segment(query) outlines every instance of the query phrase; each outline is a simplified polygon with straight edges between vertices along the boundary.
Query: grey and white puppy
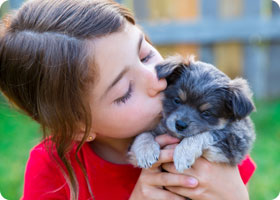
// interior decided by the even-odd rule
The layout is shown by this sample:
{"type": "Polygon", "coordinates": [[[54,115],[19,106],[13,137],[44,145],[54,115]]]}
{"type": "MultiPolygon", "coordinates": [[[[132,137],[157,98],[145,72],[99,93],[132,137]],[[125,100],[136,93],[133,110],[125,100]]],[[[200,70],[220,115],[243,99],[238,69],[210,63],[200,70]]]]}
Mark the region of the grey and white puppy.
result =
{"type": "Polygon", "coordinates": [[[241,162],[250,149],[255,138],[254,128],[251,120],[248,116],[255,108],[251,98],[252,94],[245,79],[239,78],[232,80],[222,72],[212,65],[197,61],[191,58],[186,61],[180,57],[171,57],[156,67],[157,74],[159,79],[166,78],[168,85],[164,93],[162,119],[155,129],[141,134],[136,137],[132,145],[129,153],[132,164],[136,164],[142,168],[146,168],[150,167],[159,159],[160,147],[154,138],[159,135],[168,133],[182,140],[176,147],[174,153],[174,163],[177,171],[181,172],[192,166],[196,158],[202,156],[212,162],[218,162],[227,163],[231,165],[236,165],[241,162]]]}

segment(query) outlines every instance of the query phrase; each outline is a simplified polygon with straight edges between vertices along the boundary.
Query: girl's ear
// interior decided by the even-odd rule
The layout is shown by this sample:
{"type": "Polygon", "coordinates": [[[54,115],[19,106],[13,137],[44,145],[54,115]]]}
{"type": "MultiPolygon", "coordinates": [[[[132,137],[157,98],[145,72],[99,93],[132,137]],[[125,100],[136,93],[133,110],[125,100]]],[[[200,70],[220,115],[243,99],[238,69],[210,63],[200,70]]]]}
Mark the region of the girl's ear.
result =
{"type": "Polygon", "coordinates": [[[95,133],[91,133],[86,139],[86,142],[90,142],[94,140],[96,138],[96,134],[95,133]]]}
{"type": "Polygon", "coordinates": [[[227,97],[227,106],[232,112],[235,119],[241,119],[247,116],[253,111],[255,110],[255,107],[252,100],[252,93],[246,80],[245,80],[241,78],[237,78],[235,79],[230,81],[229,86],[229,94],[227,97]]]}
{"type": "MultiPolygon", "coordinates": [[[[92,132],[90,132],[90,133],[87,137],[86,139],[85,137],[85,142],[89,142],[93,141],[96,137],[96,133],[92,132]]],[[[83,131],[81,131],[76,135],[75,140],[77,141],[81,141],[83,140],[85,136],[85,132],[83,131]]]]}

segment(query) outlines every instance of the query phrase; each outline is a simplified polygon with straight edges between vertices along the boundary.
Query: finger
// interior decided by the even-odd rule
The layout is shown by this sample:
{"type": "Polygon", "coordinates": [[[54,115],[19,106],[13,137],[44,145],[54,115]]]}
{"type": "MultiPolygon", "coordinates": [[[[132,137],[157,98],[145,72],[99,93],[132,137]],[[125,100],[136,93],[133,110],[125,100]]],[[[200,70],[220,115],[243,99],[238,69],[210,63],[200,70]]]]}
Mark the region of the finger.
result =
{"type": "Polygon", "coordinates": [[[175,149],[175,148],[178,144],[177,143],[175,144],[166,145],[163,149],[175,149]]]}
{"type": "Polygon", "coordinates": [[[195,189],[189,188],[191,189],[187,188],[181,187],[168,186],[164,188],[168,189],[167,190],[179,195],[190,198],[191,199],[196,199],[199,195],[199,189],[195,189]]]}
{"type": "Polygon", "coordinates": [[[174,162],[173,161],[173,159],[174,149],[164,149],[160,151],[160,154],[159,159],[152,167],[152,168],[156,168],[158,167],[164,163],[174,162]]]}
{"type": "MultiPolygon", "coordinates": [[[[172,163],[170,162],[171,163],[166,163],[162,164],[162,168],[168,172],[172,173],[181,174],[183,173],[181,173],[177,171],[173,162],[172,163]]],[[[191,168],[184,170],[183,174],[186,175],[192,176],[196,177],[194,175],[194,170],[191,168]]]]}
{"type": "Polygon", "coordinates": [[[186,188],[193,188],[197,187],[198,183],[198,182],[195,178],[181,174],[175,174],[163,172],[157,172],[159,173],[154,173],[153,176],[148,176],[146,177],[147,179],[151,185],[160,186],[180,186],[186,188]]]}
{"type": "Polygon", "coordinates": [[[157,188],[153,188],[152,190],[148,191],[147,197],[148,195],[149,199],[164,200],[185,200],[185,198],[175,194],[167,190],[165,190],[157,188]]]}
{"type": "Polygon", "coordinates": [[[160,135],[155,138],[156,142],[158,142],[161,148],[169,144],[174,144],[179,142],[180,140],[177,138],[171,136],[167,134],[163,134],[165,135],[160,135]]]}
{"type": "Polygon", "coordinates": [[[164,163],[162,166],[162,168],[168,172],[174,173],[178,173],[178,172],[175,167],[174,163],[164,163]]]}
{"type": "Polygon", "coordinates": [[[201,157],[197,159],[196,160],[195,162],[192,166],[192,168],[197,171],[205,171],[210,169],[212,164],[207,160],[205,158],[201,157]]]}

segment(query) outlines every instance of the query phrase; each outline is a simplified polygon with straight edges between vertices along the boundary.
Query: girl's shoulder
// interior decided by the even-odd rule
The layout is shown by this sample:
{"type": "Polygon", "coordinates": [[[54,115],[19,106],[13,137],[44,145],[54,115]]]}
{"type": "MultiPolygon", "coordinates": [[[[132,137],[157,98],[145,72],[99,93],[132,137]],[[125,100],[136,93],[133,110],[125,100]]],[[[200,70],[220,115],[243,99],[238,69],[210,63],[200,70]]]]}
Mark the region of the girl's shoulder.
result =
{"type": "Polygon", "coordinates": [[[48,148],[53,146],[47,146],[46,144],[50,145],[49,141],[45,140],[40,143],[31,149],[29,158],[26,167],[24,181],[24,190],[22,199],[51,199],[49,198],[57,199],[61,199],[61,197],[69,196],[67,184],[62,173],[60,169],[59,162],[55,154],[51,154],[48,148]]]}
{"type": "Polygon", "coordinates": [[[33,147],[30,151],[30,157],[31,157],[35,156],[35,158],[37,154],[39,154],[44,157],[50,156],[49,155],[50,151],[49,153],[50,148],[52,148],[52,152],[56,152],[54,151],[55,147],[54,143],[49,139],[46,139],[42,141],[33,147]]]}
{"type": "MultiPolygon", "coordinates": [[[[88,199],[90,195],[87,188],[87,183],[79,164],[75,158],[78,157],[84,167],[94,194],[97,199],[127,199],[132,191],[141,171],[139,168],[135,168],[129,164],[115,164],[105,160],[97,155],[91,148],[89,144],[85,143],[75,157],[76,150],[75,146],[70,150],[69,157],[72,167],[76,174],[79,185],[79,195],[80,199],[88,199]],[[110,188],[111,192],[109,194],[107,189],[110,188]]],[[[67,199],[64,197],[69,197],[69,189],[57,161],[62,162],[58,159],[54,144],[49,140],[45,140],[37,145],[31,150],[29,159],[26,168],[24,190],[24,194],[23,199],[67,199]]]]}
{"type": "Polygon", "coordinates": [[[45,165],[50,166],[55,166],[61,162],[57,153],[55,145],[50,139],[45,139],[38,144],[33,147],[30,151],[29,160],[28,158],[27,166],[28,168],[28,165],[36,165],[40,166],[40,168],[45,165]]]}

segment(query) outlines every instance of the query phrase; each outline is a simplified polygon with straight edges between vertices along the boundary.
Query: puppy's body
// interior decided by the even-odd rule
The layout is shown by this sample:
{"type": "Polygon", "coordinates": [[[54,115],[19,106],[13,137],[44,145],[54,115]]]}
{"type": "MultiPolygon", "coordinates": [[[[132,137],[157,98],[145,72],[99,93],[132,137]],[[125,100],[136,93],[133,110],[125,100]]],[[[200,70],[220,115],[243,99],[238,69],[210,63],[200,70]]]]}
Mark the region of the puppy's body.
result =
{"type": "Polygon", "coordinates": [[[130,155],[135,156],[138,166],[145,168],[149,167],[159,159],[160,148],[153,138],[158,135],[168,133],[181,139],[181,142],[176,146],[174,154],[174,163],[177,170],[181,172],[185,169],[189,168],[196,161],[194,160],[202,155],[210,161],[227,163],[231,165],[235,165],[241,162],[244,157],[249,151],[255,138],[253,124],[248,116],[254,109],[250,91],[246,81],[240,78],[232,80],[212,65],[191,60],[187,63],[180,58],[172,57],[156,67],[159,78],[166,78],[168,85],[166,90],[164,91],[165,97],[163,101],[163,117],[161,121],[155,129],[138,135],[131,147],[130,155]]]}

